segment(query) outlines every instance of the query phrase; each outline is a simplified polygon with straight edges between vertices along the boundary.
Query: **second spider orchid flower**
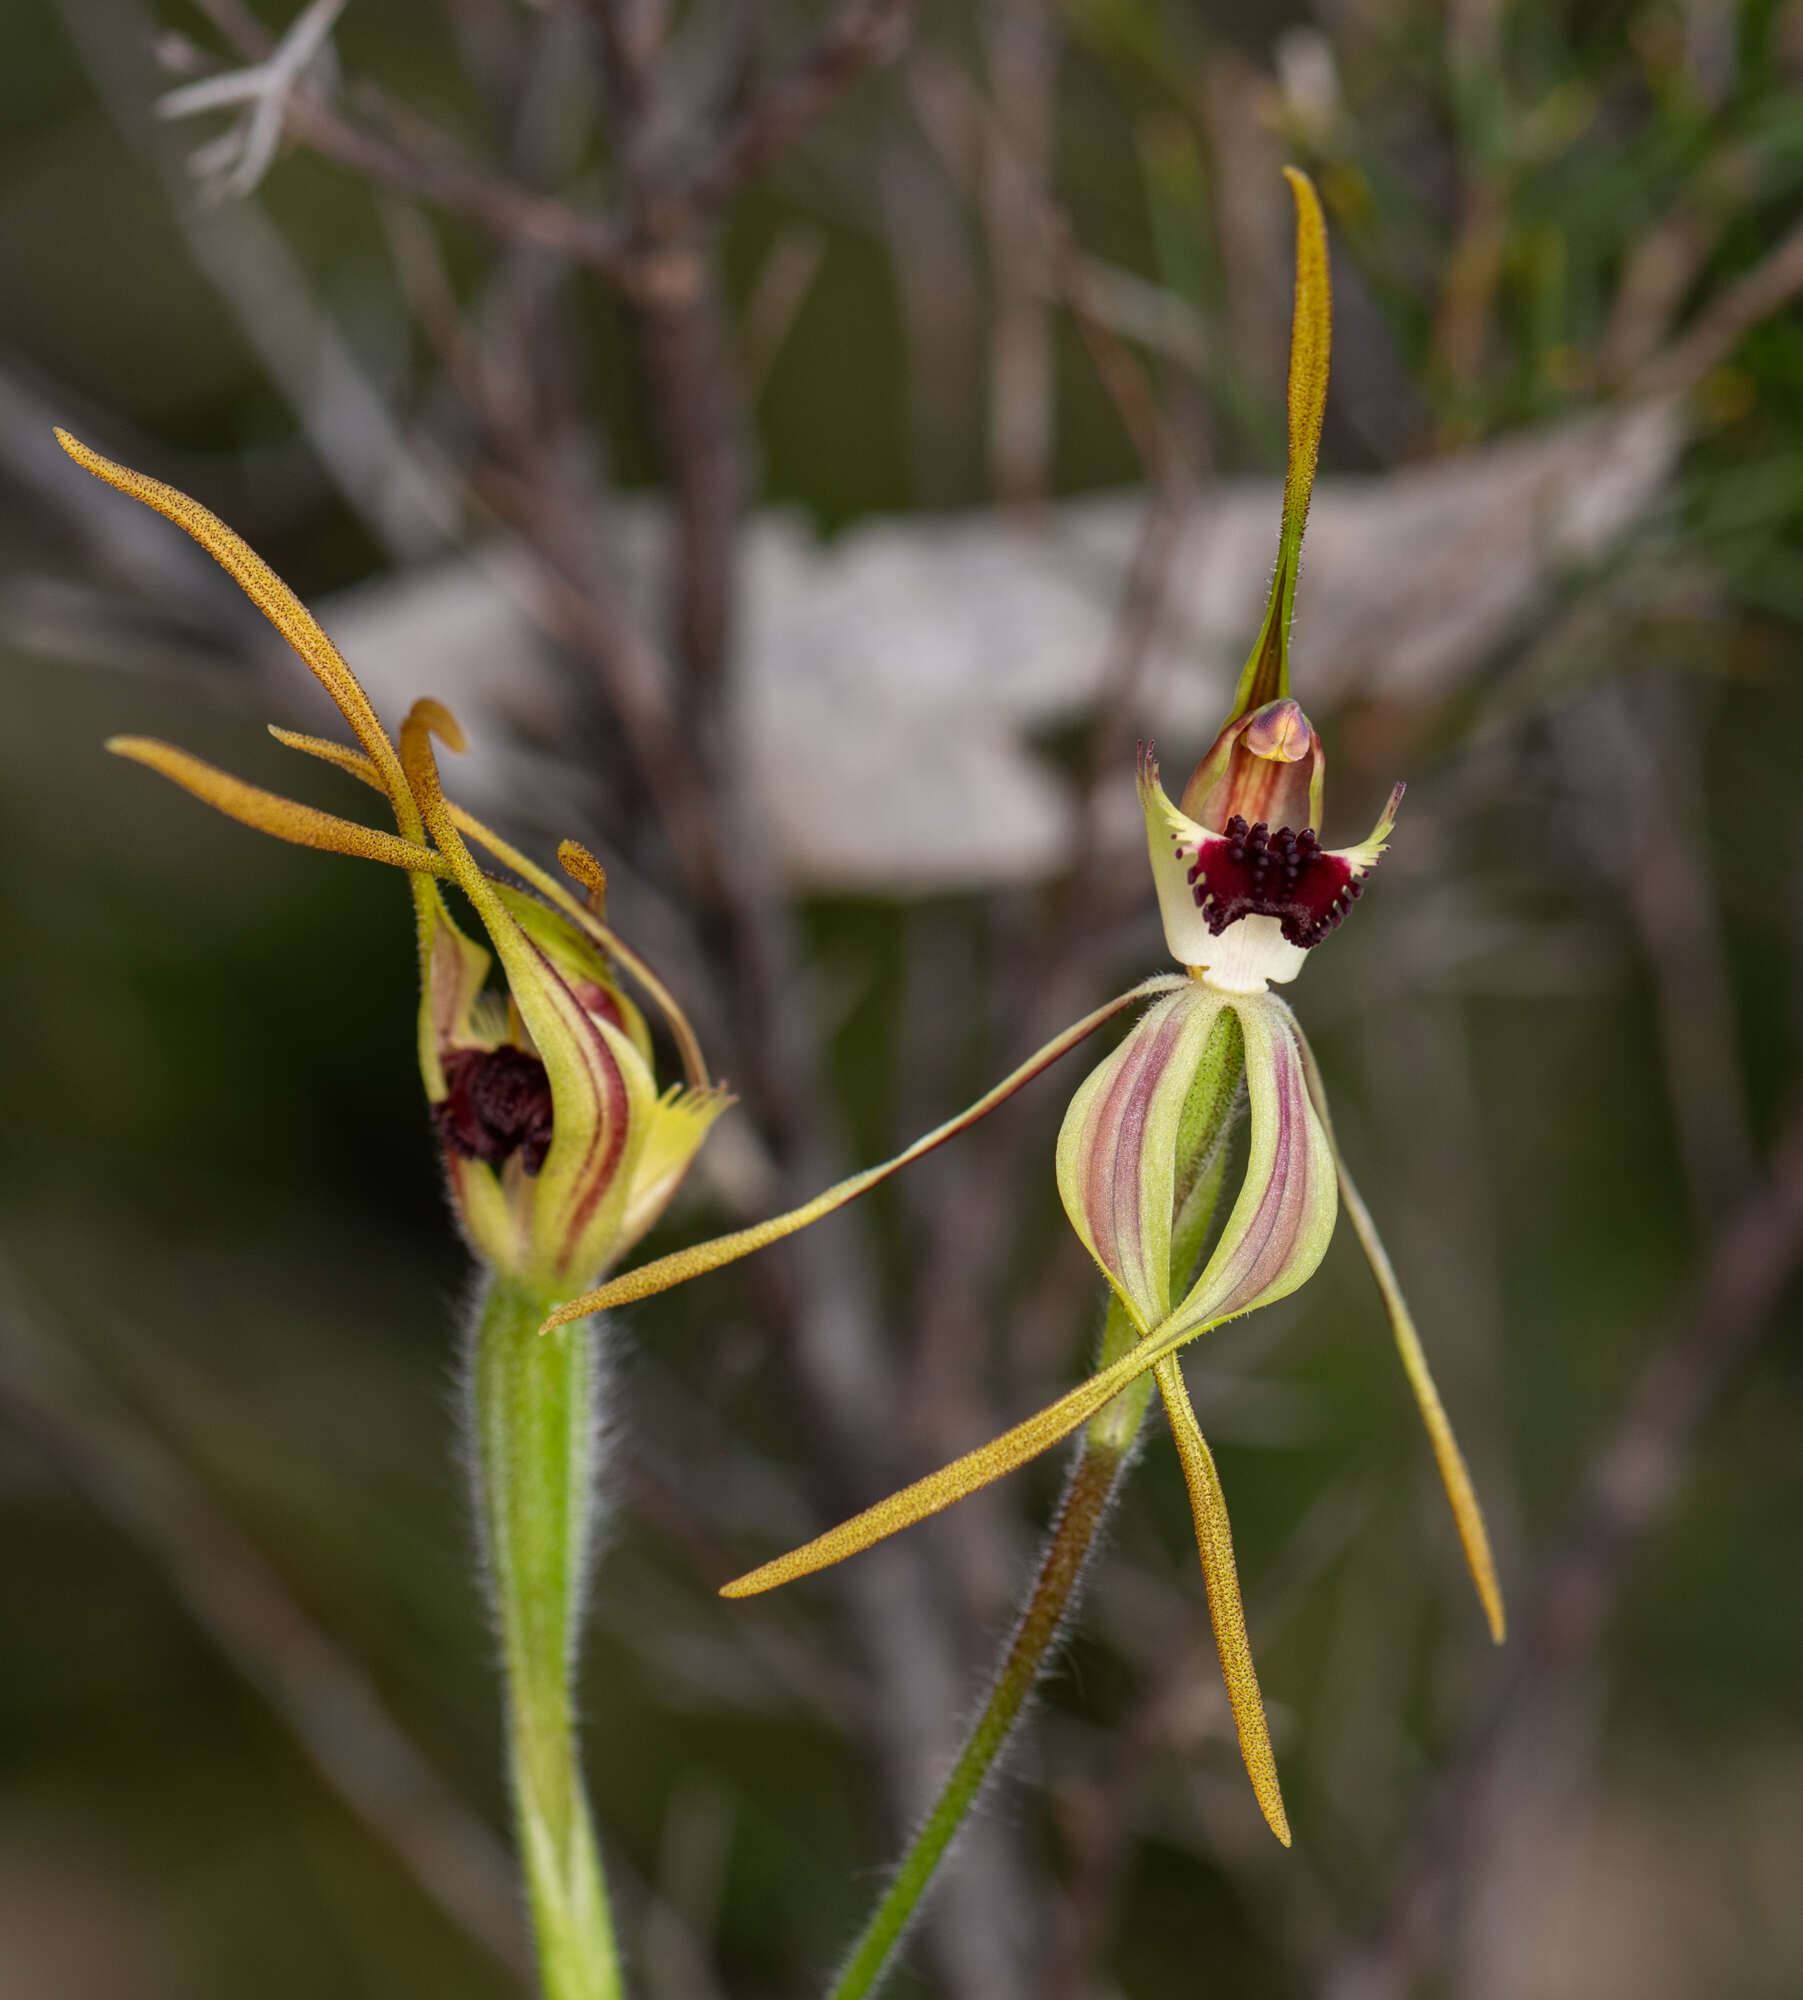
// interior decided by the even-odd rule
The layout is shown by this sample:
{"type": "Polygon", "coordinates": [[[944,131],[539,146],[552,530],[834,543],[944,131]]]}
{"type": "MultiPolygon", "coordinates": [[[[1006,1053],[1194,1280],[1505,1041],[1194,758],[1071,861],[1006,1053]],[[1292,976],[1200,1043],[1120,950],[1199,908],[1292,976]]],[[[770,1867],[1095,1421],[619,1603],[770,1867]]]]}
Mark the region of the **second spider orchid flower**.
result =
{"type": "Polygon", "coordinates": [[[283,744],[338,766],[385,796],[397,824],[392,835],[267,792],[173,746],[146,738],[114,737],[108,748],[152,768],[228,816],[289,842],[379,861],[409,872],[414,896],[421,977],[418,1060],[456,1214],[472,1250],[490,1269],[552,1292],[588,1285],[643,1235],[667,1204],[728,1097],[710,1085],[693,1030],[661,982],[604,922],[605,877],[598,862],[574,841],[561,844],[558,857],[581,897],[444,796],[433,743],[463,749],[461,728],[438,701],[417,701],[392,742],[348,665],[298,598],[229,528],[183,493],[107,460],[59,431],[64,450],[90,472],[174,521],[222,563],[337,702],[357,748],[274,727],[283,744]],[[658,1092],[647,1020],[619,981],[623,969],[663,1013],[684,1065],[685,1084],[658,1092]],[[505,980],[505,996],[485,991],[492,955],[453,920],[441,885],[455,884],[480,919],[505,980]],[[484,872],[471,843],[531,887],[525,890],[484,872]]]}
{"type": "Polygon", "coordinates": [[[546,1310],[611,1267],[659,1217],[728,1098],[710,1083],[692,1030],[668,992],[605,922],[605,877],[594,857],[567,841],[558,859],[581,896],[445,797],[434,744],[463,748],[459,725],[439,702],[418,700],[392,740],[346,662],[292,591],[230,529],[182,493],[106,460],[59,431],[62,446],[85,469],[172,520],[222,564],[330,693],[354,738],[354,747],[274,729],[283,744],[336,765],[386,797],[397,830],[390,834],[263,790],[164,742],[122,736],[109,744],[236,820],[290,842],[380,862],[407,872],[414,900],[421,985],[418,1027],[419,1066],[457,1218],[483,1270],[464,1379],[484,1569],[504,1665],[513,1796],[544,2000],[623,2000],[602,1863],[577,1759],[574,1686],[597,1503],[597,1398],[608,1350],[598,1325],[539,1337],[546,1310]],[[624,971],[662,1012],[687,1080],[659,1093],[647,1020],[620,983],[624,971]],[[486,948],[457,925],[443,891],[458,889],[487,934],[486,948]],[[491,875],[476,859],[477,848],[517,881],[491,875]],[[505,990],[486,987],[497,959],[505,990]]]}
{"type": "Polygon", "coordinates": [[[1502,1599],[1481,1512],[1392,1269],[1336,1148],[1319,1073],[1295,1017],[1269,986],[1290,981],[1356,901],[1390,834],[1403,789],[1399,784],[1367,841],[1338,851],[1320,843],[1326,760],[1317,733],[1289,691],[1289,630],[1327,389],[1331,312],[1326,236],[1318,200],[1305,175],[1286,169],[1297,209],[1297,268],[1288,400],[1289,450],[1278,560],[1267,611],[1224,726],[1173,805],[1148,745],[1140,751],[1138,784],[1166,940],[1182,971],[1149,980],[1078,1022],[971,1107],[890,1161],[852,1177],[791,1213],[630,1271],[558,1310],[552,1322],[648,1295],[734,1260],[818,1220],[973,1123],[1104,1022],[1141,999],[1153,1002],[1073,1097],[1058,1140],[1055,1172],[1066,1213],[1118,1299],[1134,1336],[1075,1389],[993,1441],[726,1587],[729,1597],[759,1592],[826,1567],[947,1506],[1069,1436],[1151,1372],[1162,1394],[1188,1487],[1217,1642],[1247,1770],[1270,1825],[1287,1844],[1288,1828],[1246,1632],[1222,1487],[1182,1381],[1177,1352],[1201,1333],[1296,1291],[1319,1266],[1343,1200],[1376,1279],[1493,1636],[1504,1636],[1502,1599]],[[1241,1066],[1251,1115],[1245,1178],[1208,1256],[1201,1257],[1226,1111],[1241,1066]]]}

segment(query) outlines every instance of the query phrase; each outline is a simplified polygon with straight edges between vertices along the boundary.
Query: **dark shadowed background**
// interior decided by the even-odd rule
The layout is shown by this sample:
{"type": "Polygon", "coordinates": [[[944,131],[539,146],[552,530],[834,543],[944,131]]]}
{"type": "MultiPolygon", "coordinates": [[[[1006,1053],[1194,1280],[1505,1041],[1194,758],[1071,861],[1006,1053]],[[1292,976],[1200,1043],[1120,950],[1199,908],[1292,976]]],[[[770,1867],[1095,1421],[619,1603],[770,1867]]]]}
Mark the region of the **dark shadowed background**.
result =
{"type": "MultiPolygon", "coordinates": [[[[299,2000],[520,1993],[489,1640],[469,1558],[454,1395],[467,1264],[443,1209],[416,1075],[408,901],[396,878],[254,837],[99,751],[109,732],[150,732],[341,811],[358,805],[261,733],[317,717],[305,675],[179,536],[60,457],[51,424],[205,499],[320,609],[393,723],[415,693],[447,695],[482,739],[465,790],[539,852],[577,832],[608,859],[618,920],[668,972],[741,1100],[653,1248],[758,1215],[902,1144],[1164,955],[1130,799],[1132,739],[1150,725],[1180,778],[1253,632],[1275,538],[1290,257],[1285,158],[1317,175],[1333,227],[1339,342],[1296,674],[1331,748],[1330,835],[1356,838],[1396,775],[1411,793],[1374,891],[1292,989],[1489,1507],[1516,1629],[1490,1650],[1369,1281],[1344,1233],[1306,1294],[1192,1349],[1188,1376],[1221,1463],[1297,1846],[1270,1841],[1237,1760],[1175,1459],[1146,1454],[1059,1670],[897,1985],[958,2000],[1445,1994],[1465,2000],[1760,2000],[1803,1992],[1803,1385],[1793,1270],[1803,1251],[1803,676],[1803,9],[1793,0],[1320,0],[1315,7],[1107,0],[669,6],[650,0],[354,0],[250,153],[225,112],[156,121],[157,95],[262,57],[291,19],[266,1],[10,0],[0,33],[0,1989],[26,2000],[299,2000]]],[[[1059,1476],[1050,1460],[819,1583],[729,1606],[718,1583],[1049,1399],[1082,1369],[1100,1287],[1056,1209],[1049,1148],[1084,1057],[802,1247],[632,1309],[618,1329],[609,1540],[587,1662],[587,1763],[644,2000],[817,1993],[976,1700],[1059,1476]]]]}

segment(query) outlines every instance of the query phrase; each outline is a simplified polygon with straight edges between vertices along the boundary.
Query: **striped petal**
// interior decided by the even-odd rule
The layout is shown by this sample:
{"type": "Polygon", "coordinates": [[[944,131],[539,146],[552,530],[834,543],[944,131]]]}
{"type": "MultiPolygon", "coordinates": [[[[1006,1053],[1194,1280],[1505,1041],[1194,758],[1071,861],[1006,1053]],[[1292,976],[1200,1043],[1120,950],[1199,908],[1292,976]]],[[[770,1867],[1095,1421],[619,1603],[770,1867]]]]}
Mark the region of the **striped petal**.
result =
{"type": "Polygon", "coordinates": [[[1262,995],[1232,998],[1244,1037],[1251,1129],[1246,1178],[1214,1252],[1183,1302],[1126,1354],[1011,1430],[808,1543],[728,1584],[722,1594],[735,1597],[758,1593],[822,1569],[932,1514],[1012,1471],[1067,1436],[1131,1383],[1210,1327],[1286,1296],[1313,1275],[1331,1236],[1337,1209],[1331,1149],[1308,1096],[1300,1038],[1282,1004],[1262,995]]]}
{"type": "Polygon", "coordinates": [[[1159,1334],[1172,1347],[1204,1325],[1218,1324],[1286,1296],[1311,1277],[1325,1253],[1337,1218],[1337,1187],[1332,1147],[1309,1093],[1305,1046],[1290,1010],[1271,995],[1233,996],[1242,1032],[1250,1114],[1249,1154],[1244,1182],[1212,1257],[1159,1334]]]}
{"type": "Polygon", "coordinates": [[[1209,1036],[1225,1000],[1192,982],[1150,1008],[1119,1047],[1079,1087],[1066,1114],[1056,1149],[1057,1178],[1067,1216],[1143,1333],[1166,1319],[1170,1308],[1170,1259],[1179,1127],[1209,1036]]]}
{"type": "MultiPolygon", "coordinates": [[[[505,973],[514,1003],[548,1076],[554,1114],[548,1151],[530,1189],[529,1274],[550,1284],[581,1283],[605,1264],[616,1246],[636,1151],[657,1095],[649,1070],[627,1033],[589,1012],[539,944],[522,928],[500,892],[471,857],[444,797],[432,745],[434,735],[456,750],[464,740],[455,719],[437,701],[417,701],[401,728],[401,758],[431,836],[488,933],[505,973]]],[[[525,1173],[517,1161],[507,1171],[525,1173]]]]}

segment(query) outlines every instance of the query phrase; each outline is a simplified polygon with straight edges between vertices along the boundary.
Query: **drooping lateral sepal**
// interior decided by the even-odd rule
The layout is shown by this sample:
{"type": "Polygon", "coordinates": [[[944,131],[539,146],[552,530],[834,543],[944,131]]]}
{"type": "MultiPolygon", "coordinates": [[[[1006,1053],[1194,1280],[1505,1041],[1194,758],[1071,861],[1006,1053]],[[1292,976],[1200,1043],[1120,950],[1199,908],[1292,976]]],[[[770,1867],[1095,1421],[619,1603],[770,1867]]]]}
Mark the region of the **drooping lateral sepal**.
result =
{"type": "Polygon", "coordinates": [[[1471,1575],[1494,1641],[1501,1645],[1506,1635],[1506,1616],[1499,1578],[1484,1519],[1465,1460],[1434,1382],[1412,1315],[1369,1211],[1347,1171],[1335,1139],[1324,1087],[1312,1050],[1292,1022],[1312,1104],[1332,1154],[1340,1194],[1378,1288],[1398,1351],[1423,1421],[1471,1575]]]}
{"type": "Polygon", "coordinates": [[[1190,1403],[1178,1356],[1168,1356],[1157,1365],[1156,1376],[1187,1485],[1214,1635],[1245,1767],[1267,1822],[1284,1847],[1292,1843],[1267,1721],[1248,1634],[1225,1496],[1213,1458],[1190,1403]]]}

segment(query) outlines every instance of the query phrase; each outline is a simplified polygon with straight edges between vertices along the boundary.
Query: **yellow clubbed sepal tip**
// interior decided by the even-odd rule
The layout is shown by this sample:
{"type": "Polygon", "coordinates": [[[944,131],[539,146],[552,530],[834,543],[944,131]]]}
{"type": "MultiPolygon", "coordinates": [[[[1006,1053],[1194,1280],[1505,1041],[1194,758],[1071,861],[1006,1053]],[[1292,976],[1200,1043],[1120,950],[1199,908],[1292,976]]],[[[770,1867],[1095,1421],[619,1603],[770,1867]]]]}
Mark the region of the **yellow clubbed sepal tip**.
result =
{"type": "Polygon", "coordinates": [[[565,839],[558,844],[557,857],[560,865],[568,876],[588,891],[590,911],[598,920],[605,920],[607,889],[606,871],[599,859],[580,843],[572,839],[565,839]]]}

